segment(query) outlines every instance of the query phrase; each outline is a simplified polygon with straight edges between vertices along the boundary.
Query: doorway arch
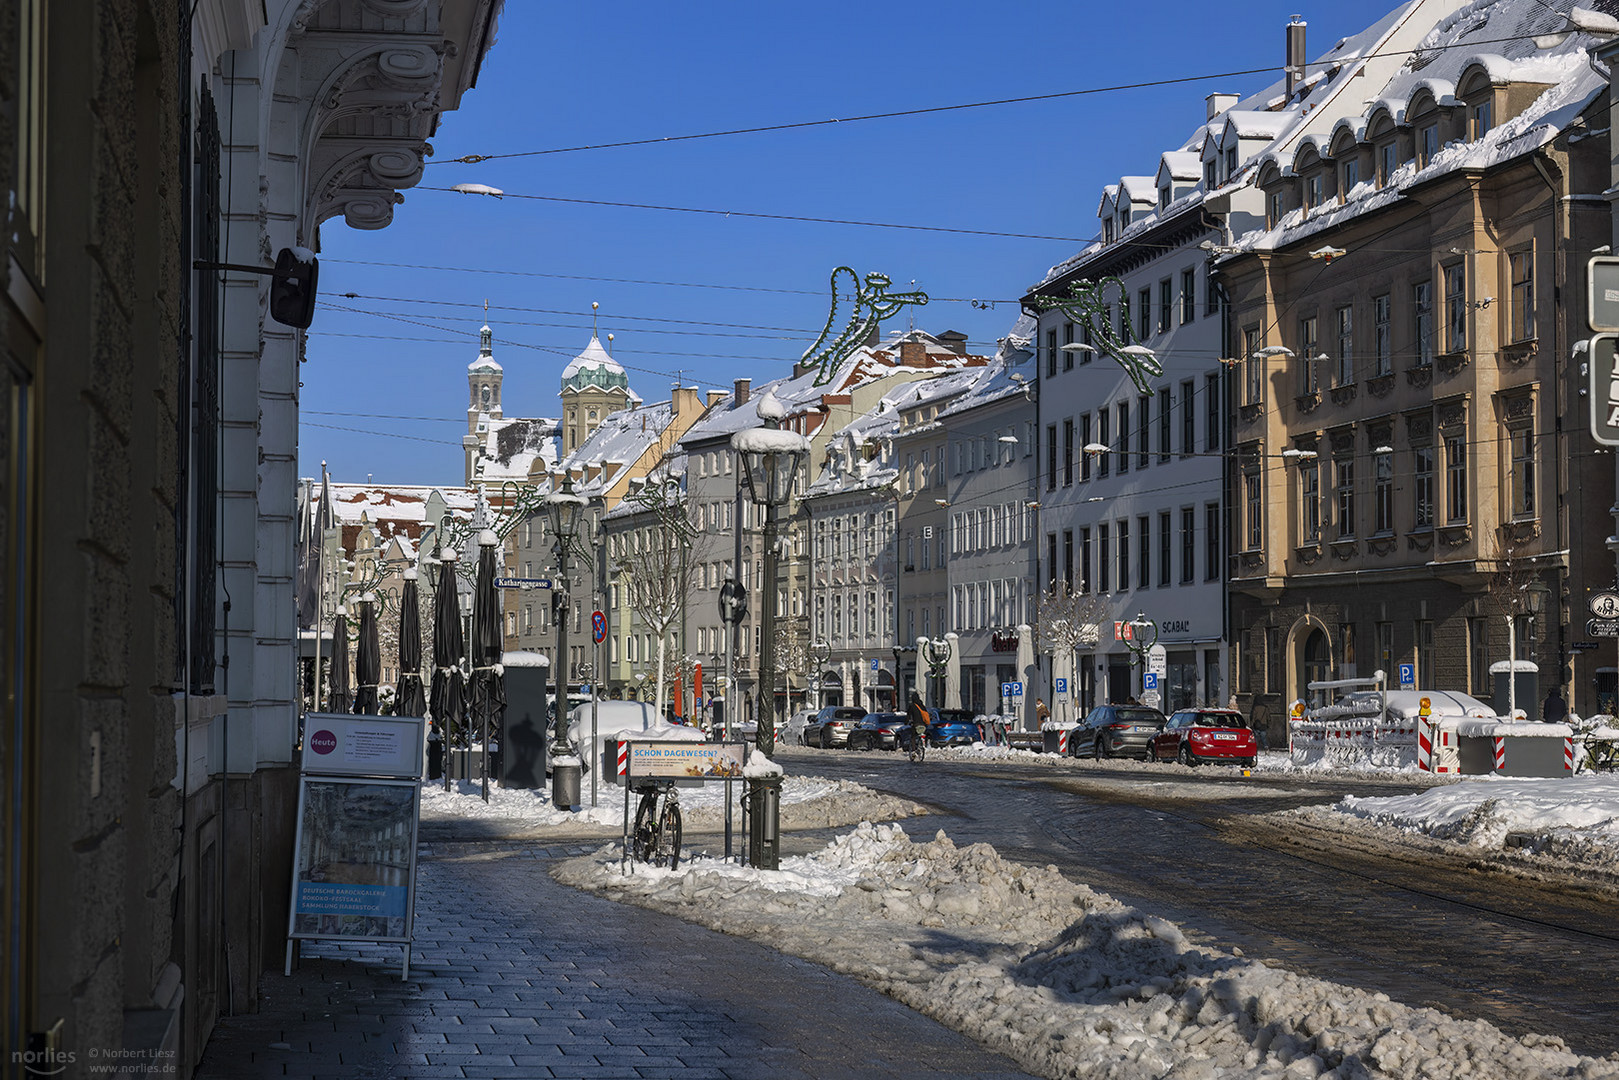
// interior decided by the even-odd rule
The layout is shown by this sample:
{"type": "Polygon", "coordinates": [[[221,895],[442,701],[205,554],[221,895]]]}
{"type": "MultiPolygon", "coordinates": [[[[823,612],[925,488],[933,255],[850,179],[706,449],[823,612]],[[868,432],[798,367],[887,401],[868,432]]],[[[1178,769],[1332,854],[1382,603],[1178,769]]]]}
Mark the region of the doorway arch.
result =
{"type": "Polygon", "coordinates": [[[1292,628],[1288,653],[1294,660],[1288,667],[1288,702],[1302,700],[1311,705],[1323,703],[1325,698],[1318,702],[1307,688],[1310,682],[1330,680],[1335,677],[1333,669],[1333,646],[1330,629],[1314,616],[1304,616],[1292,628]]]}

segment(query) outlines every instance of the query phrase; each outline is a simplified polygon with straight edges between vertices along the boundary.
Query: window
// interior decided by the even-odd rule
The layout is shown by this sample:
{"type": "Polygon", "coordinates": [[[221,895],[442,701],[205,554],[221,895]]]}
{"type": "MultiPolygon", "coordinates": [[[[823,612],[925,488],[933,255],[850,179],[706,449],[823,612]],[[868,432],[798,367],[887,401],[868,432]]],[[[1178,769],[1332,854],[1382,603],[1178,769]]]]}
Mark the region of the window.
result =
{"type": "Polygon", "coordinates": [[[1150,288],[1141,288],[1138,293],[1138,310],[1137,314],[1138,326],[1138,339],[1144,341],[1148,339],[1152,332],[1151,292],[1150,288]]]}
{"type": "Polygon", "coordinates": [[[1265,630],[1266,653],[1265,657],[1266,687],[1267,693],[1278,694],[1282,692],[1283,680],[1283,659],[1281,647],[1281,632],[1279,627],[1267,626],[1265,630]]]}
{"type": "Polygon", "coordinates": [[[1283,195],[1280,190],[1269,193],[1267,201],[1267,227],[1273,229],[1279,227],[1284,213],[1283,195]]]}
{"type": "Polygon", "coordinates": [[[1487,646],[1487,620],[1483,617],[1470,617],[1467,622],[1469,670],[1469,692],[1476,696],[1480,696],[1487,700],[1493,692],[1490,682],[1489,668],[1491,663],[1487,646]]]}
{"type": "Polygon", "coordinates": [[[1393,624],[1388,622],[1380,622],[1375,625],[1377,643],[1379,668],[1385,672],[1396,671],[1393,662],[1394,653],[1393,648],[1393,624]]]}
{"type": "Polygon", "coordinates": [[[1189,268],[1182,271],[1181,275],[1180,316],[1180,324],[1185,325],[1194,321],[1196,304],[1195,296],[1196,268],[1189,268]]]}
{"type": "Polygon", "coordinates": [[[1482,138],[1491,130],[1493,119],[1493,102],[1487,98],[1471,106],[1469,118],[1470,122],[1470,139],[1477,140],[1482,138]]]}
{"type": "Polygon", "coordinates": [[[1072,592],[1074,585],[1074,546],[1072,530],[1064,530],[1063,535],[1063,581],[1068,591],[1072,592]]]}
{"type": "Polygon", "coordinates": [[[1159,306],[1157,328],[1160,333],[1167,332],[1171,329],[1174,309],[1172,280],[1166,277],[1159,282],[1159,306]]]}
{"type": "Polygon", "coordinates": [[[1415,655],[1417,687],[1438,686],[1434,664],[1433,622],[1429,620],[1420,620],[1415,623],[1415,655]]]}
{"type": "Polygon", "coordinates": [[[1259,551],[1263,545],[1262,480],[1257,456],[1251,456],[1249,461],[1244,465],[1243,478],[1244,520],[1246,528],[1246,550],[1259,551]]]}
{"type": "Polygon", "coordinates": [[[1417,366],[1426,367],[1432,365],[1434,354],[1433,315],[1433,295],[1431,282],[1422,282],[1413,285],[1413,320],[1417,366]]]}
{"type": "Polygon", "coordinates": [[[1195,578],[1195,546],[1196,540],[1195,509],[1191,507],[1183,507],[1181,513],[1181,569],[1180,580],[1183,585],[1193,582],[1195,578]]]}
{"type": "Polygon", "coordinates": [[[1374,377],[1387,376],[1393,372],[1391,326],[1391,298],[1387,293],[1373,298],[1374,334],[1374,346],[1375,358],[1374,377]]]}
{"type": "Polygon", "coordinates": [[[1098,559],[1097,563],[1098,571],[1098,592],[1110,592],[1110,562],[1111,556],[1109,526],[1104,523],[1097,525],[1098,559]]]}
{"type": "Polygon", "coordinates": [[[1205,442],[1207,450],[1214,451],[1219,449],[1221,442],[1221,428],[1223,419],[1221,409],[1220,377],[1217,372],[1205,375],[1205,403],[1206,421],[1205,442]]]}
{"type": "Polygon", "coordinates": [[[1509,341],[1516,342],[1529,340],[1536,337],[1534,290],[1533,258],[1531,251],[1522,251],[1509,254],[1509,269],[1511,281],[1511,295],[1509,313],[1509,341]]]}
{"type": "Polygon", "coordinates": [[[1244,351],[1242,359],[1245,373],[1244,404],[1257,405],[1262,401],[1264,381],[1264,357],[1258,355],[1259,343],[1259,331],[1256,327],[1244,330],[1244,351]]]}
{"type": "MultiPolygon", "coordinates": [[[[1110,412],[1105,406],[1097,411],[1097,442],[1103,445],[1110,445],[1110,412]]],[[[1111,454],[1104,453],[1097,456],[1097,475],[1102,478],[1109,475],[1111,454]]]]}
{"type": "Polygon", "coordinates": [[[1359,183],[1359,160],[1352,158],[1343,162],[1340,175],[1339,198],[1340,202],[1346,201],[1354,187],[1359,183]]]}
{"type": "Polygon", "coordinates": [[[1119,432],[1117,446],[1119,451],[1117,469],[1121,476],[1129,471],[1130,461],[1128,452],[1130,441],[1130,409],[1128,403],[1120,403],[1116,406],[1119,432]]]}
{"type": "Polygon", "coordinates": [[[1319,171],[1305,178],[1304,183],[1304,209],[1308,211],[1320,206],[1323,201],[1323,176],[1319,171]]]}
{"type": "Polygon", "coordinates": [[[1374,534],[1390,534],[1394,531],[1393,511],[1394,490],[1393,475],[1393,454],[1388,452],[1373,454],[1374,492],[1374,534]]]}
{"type": "Polygon", "coordinates": [[[1056,436],[1057,429],[1055,425],[1047,425],[1046,432],[1047,460],[1046,476],[1047,482],[1047,490],[1056,490],[1058,474],[1058,444],[1056,436]]]}
{"type": "MultiPolygon", "coordinates": [[[[1088,346],[1094,346],[1092,324],[1087,320],[1080,328],[1080,342],[1088,346]]],[[[1081,366],[1091,363],[1095,351],[1081,351],[1079,362],[1081,366]]]]}
{"type": "Polygon", "coordinates": [[[1349,305],[1337,309],[1336,314],[1337,336],[1337,386],[1348,386],[1355,382],[1353,358],[1353,309],[1349,305]]]}
{"type": "Polygon", "coordinates": [[[1158,566],[1158,585],[1165,588],[1171,584],[1172,566],[1171,562],[1172,552],[1172,518],[1169,511],[1161,511],[1158,520],[1159,537],[1158,566]]]}
{"type": "Polygon", "coordinates": [[[1073,486],[1074,478],[1074,423],[1072,418],[1065,418],[1062,425],[1063,435],[1063,486],[1068,487],[1073,486]]]}
{"type": "Polygon", "coordinates": [[[1137,469],[1144,468],[1149,465],[1151,432],[1150,417],[1151,397],[1141,394],[1138,398],[1137,413],[1137,469]]]}
{"type": "Polygon", "coordinates": [[[1120,339],[1126,341],[1130,340],[1130,302],[1128,294],[1121,294],[1120,298],[1118,316],[1118,335],[1120,339]]]}
{"type": "Polygon", "coordinates": [[[1238,146],[1233,145],[1225,148],[1225,164],[1226,176],[1228,180],[1238,172],[1239,165],[1238,146]]]}
{"type": "Polygon", "coordinates": [[[1057,343],[1057,332],[1054,328],[1046,331],[1046,378],[1053,378],[1057,372],[1057,358],[1058,354],[1057,343]]]}
{"type": "Polygon", "coordinates": [[[1352,456],[1335,460],[1337,511],[1337,533],[1340,538],[1351,537],[1355,534],[1354,475],[1354,462],[1352,456]]]}
{"type": "Polygon", "coordinates": [[[1466,278],[1464,265],[1457,263],[1443,268],[1445,298],[1445,331],[1444,352],[1457,354],[1467,348],[1467,325],[1468,305],[1466,295],[1466,278]]]}
{"type": "Polygon", "coordinates": [[[1158,190],[1158,207],[1160,211],[1166,208],[1171,200],[1171,185],[1167,184],[1162,184],[1158,190]]]}
{"type": "MultiPolygon", "coordinates": [[[[1064,323],[1064,345],[1074,344],[1075,339],[1075,324],[1071,321],[1064,323]]],[[[1072,370],[1074,366],[1074,350],[1063,350],[1062,355],[1062,370],[1067,371],[1072,370]]]]}
{"type": "Polygon", "coordinates": [[[1318,352],[1317,319],[1313,315],[1299,320],[1299,351],[1297,355],[1300,376],[1299,391],[1300,396],[1311,396],[1319,391],[1318,375],[1314,359],[1318,352]]]}
{"type": "Polygon", "coordinates": [[[1414,527],[1420,529],[1431,529],[1435,521],[1434,481],[1434,448],[1430,446],[1418,446],[1413,448],[1414,527]]]}
{"type": "Polygon", "coordinates": [[[1117,522],[1118,570],[1118,586],[1121,591],[1129,590],[1130,584],[1130,519],[1123,519],[1117,522]]]}
{"type": "Polygon", "coordinates": [[[1216,502],[1205,503],[1205,581],[1217,581],[1221,576],[1221,535],[1220,504],[1216,502]]]}
{"type": "Polygon", "coordinates": [[[1399,165],[1397,144],[1392,141],[1378,146],[1379,170],[1378,182],[1380,187],[1385,186],[1392,182],[1392,178],[1399,165]]]}
{"type": "Polygon", "coordinates": [[[1510,512],[1514,519],[1532,518],[1536,515],[1535,458],[1534,432],[1531,425],[1523,425],[1509,430],[1511,503],[1510,512]]]}
{"type": "Polygon", "coordinates": [[[1091,577],[1092,555],[1091,529],[1083,526],[1080,530],[1081,541],[1080,550],[1080,592],[1086,594],[1091,593],[1092,581],[1091,577]]]}
{"type": "Polygon", "coordinates": [[[1420,128],[1417,135],[1417,159],[1419,168],[1426,168],[1432,161],[1439,148],[1438,131],[1437,122],[1420,128]]]}
{"type": "Polygon", "coordinates": [[[1144,515],[1137,518],[1137,587],[1141,589],[1149,588],[1151,584],[1150,562],[1151,546],[1150,519],[1144,515]]]}
{"type": "Polygon", "coordinates": [[[1444,436],[1444,443],[1447,491],[1446,520],[1451,523],[1466,522],[1468,514],[1467,464],[1465,436],[1459,432],[1444,436]]]}
{"type": "Polygon", "coordinates": [[[1195,416],[1193,400],[1193,388],[1195,384],[1192,380],[1183,380],[1180,385],[1181,395],[1181,450],[1182,458],[1191,455],[1195,450],[1195,416]]]}
{"type": "MultiPolygon", "coordinates": [[[[1092,431],[1092,419],[1090,413],[1080,416],[1079,443],[1080,448],[1090,444],[1092,431]]],[[[1085,481],[1091,480],[1091,455],[1082,451],[1080,455],[1080,480],[1085,481]]]]}
{"type": "Polygon", "coordinates": [[[1300,540],[1302,544],[1313,544],[1320,540],[1320,487],[1319,468],[1316,461],[1308,460],[1299,465],[1300,487],[1300,540]]]}
{"type": "Polygon", "coordinates": [[[1054,589],[1056,584],[1059,566],[1058,559],[1058,541],[1056,533],[1047,533],[1047,586],[1048,590],[1054,589]]]}
{"type": "Polygon", "coordinates": [[[1172,396],[1167,385],[1157,388],[1156,395],[1158,402],[1159,463],[1168,462],[1171,456],[1171,413],[1173,406],[1172,396]]]}

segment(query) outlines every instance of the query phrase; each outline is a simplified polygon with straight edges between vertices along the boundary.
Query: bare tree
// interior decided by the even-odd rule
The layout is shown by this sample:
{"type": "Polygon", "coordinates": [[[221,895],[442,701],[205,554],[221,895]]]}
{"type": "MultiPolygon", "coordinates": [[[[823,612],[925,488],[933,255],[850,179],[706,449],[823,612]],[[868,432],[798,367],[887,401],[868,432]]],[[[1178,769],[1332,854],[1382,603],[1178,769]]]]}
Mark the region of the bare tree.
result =
{"type": "Polygon", "coordinates": [[[1069,677],[1070,699],[1077,699],[1078,687],[1074,682],[1075,656],[1081,650],[1094,649],[1100,640],[1101,624],[1107,608],[1096,594],[1074,592],[1066,582],[1055,581],[1045,590],[1035,595],[1035,607],[1031,624],[1037,651],[1051,657],[1054,677],[1061,670],[1069,677]]]}
{"type": "Polygon", "coordinates": [[[619,563],[620,579],[630,608],[657,637],[656,688],[658,708],[662,710],[667,686],[679,663],[668,655],[671,630],[680,625],[695,585],[695,573],[690,555],[698,525],[692,518],[680,482],[670,476],[647,484],[629,498],[643,507],[648,515],[647,524],[631,531],[625,538],[619,563]]]}

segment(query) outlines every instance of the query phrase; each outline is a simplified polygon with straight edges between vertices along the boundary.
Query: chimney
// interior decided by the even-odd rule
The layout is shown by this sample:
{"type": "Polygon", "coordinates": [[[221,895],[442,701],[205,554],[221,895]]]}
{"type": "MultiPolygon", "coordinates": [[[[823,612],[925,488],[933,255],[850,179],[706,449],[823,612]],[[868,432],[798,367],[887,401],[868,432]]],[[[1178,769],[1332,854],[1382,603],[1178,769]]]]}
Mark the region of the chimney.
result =
{"type": "Polygon", "coordinates": [[[706,394],[706,407],[711,408],[724,397],[723,391],[717,390],[709,390],[706,394]]]}
{"type": "Polygon", "coordinates": [[[900,366],[921,368],[933,366],[931,358],[928,354],[926,346],[922,341],[902,340],[900,344],[900,366]]]}
{"type": "Polygon", "coordinates": [[[967,335],[954,330],[946,330],[938,335],[938,340],[945,345],[956,355],[964,357],[967,353],[967,335]]]}
{"type": "Polygon", "coordinates": [[[747,403],[749,399],[751,380],[750,378],[735,379],[734,388],[734,397],[735,405],[741,405],[747,403]]]}
{"type": "Polygon", "coordinates": [[[678,387],[673,390],[671,399],[673,415],[678,416],[691,412],[695,412],[697,408],[698,393],[696,388],[686,387],[678,387]]]}
{"type": "Polygon", "coordinates": [[[1290,102],[1297,86],[1303,80],[1306,61],[1306,33],[1307,25],[1299,15],[1294,15],[1286,28],[1286,96],[1290,102]]]}
{"type": "Polygon", "coordinates": [[[1239,95],[1232,93],[1217,92],[1209,94],[1206,98],[1206,120],[1210,122],[1237,103],[1240,99],[1239,95]]]}

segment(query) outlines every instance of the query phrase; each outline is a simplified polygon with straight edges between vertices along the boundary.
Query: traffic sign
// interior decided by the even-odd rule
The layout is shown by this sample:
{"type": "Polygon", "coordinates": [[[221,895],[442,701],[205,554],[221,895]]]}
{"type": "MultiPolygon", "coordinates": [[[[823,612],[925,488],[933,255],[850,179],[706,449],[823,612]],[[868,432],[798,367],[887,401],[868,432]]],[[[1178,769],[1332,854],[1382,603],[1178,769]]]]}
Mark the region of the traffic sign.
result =
{"type": "Polygon", "coordinates": [[[1593,440],[1606,445],[1619,445],[1619,357],[1615,357],[1619,344],[1619,334],[1599,333],[1591,336],[1586,363],[1587,396],[1590,402],[1590,424],[1593,440]]]}
{"type": "Polygon", "coordinates": [[[602,611],[598,610],[592,613],[592,637],[594,642],[598,644],[602,643],[606,637],[607,627],[605,616],[602,611]]]}
{"type": "Polygon", "coordinates": [[[1592,619],[1587,622],[1586,626],[1588,634],[1593,637],[1606,638],[1614,638],[1619,637],[1619,619],[1592,619]]]}
{"type": "Polygon", "coordinates": [[[1157,672],[1148,671],[1143,674],[1143,689],[1147,691],[1156,691],[1158,688],[1158,683],[1159,677],[1157,672]]]}
{"type": "Polygon", "coordinates": [[[496,588],[511,589],[552,589],[552,579],[548,578],[520,577],[496,577],[495,582],[496,588]]]}
{"type": "Polygon", "coordinates": [[[1587,275],[1588,297],[1587,311],[1588,325],[1594,331],[1619,331],[1619,256],[1595,256],[1588,260],[1587,275]]]}
{"type": "Polygon", "coordinates": [[[874,657],[870,662],[870,669],[874,672],[880,671],[880,660],[874,657]]]}
{"type": "Polygon", "coordinates": [[[1414,689],[1416,681],[1416,668],[1414,663],[1400,663],[1398,667],[1398,679],[1400,689],[1414,689]]]}
{"type": "Polygon", "coordinates": [[[1592,615],[1599,619],[1610,620],[1619,618],[1619,593],[1605,591],[1591,595],[1589,602],[1589,609],[1592,615]]]}
{"type": "Polygon", "coordinates": [[[1012,696],[1017,697],[1023,696],[1024,692],[1024,685],[1022,681],[1014,681],[1009,684],[1012,689],[1012,696]]]}
{"type": "Polygon", "coordinates": [[[1055,692],[1058,694],[1066,694],[1068,689],[1068,681],[1066,677],[1057,677],[1055,680],[1055,692]]]}

